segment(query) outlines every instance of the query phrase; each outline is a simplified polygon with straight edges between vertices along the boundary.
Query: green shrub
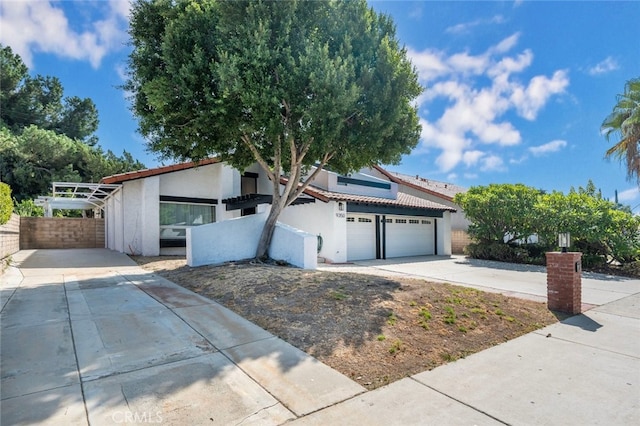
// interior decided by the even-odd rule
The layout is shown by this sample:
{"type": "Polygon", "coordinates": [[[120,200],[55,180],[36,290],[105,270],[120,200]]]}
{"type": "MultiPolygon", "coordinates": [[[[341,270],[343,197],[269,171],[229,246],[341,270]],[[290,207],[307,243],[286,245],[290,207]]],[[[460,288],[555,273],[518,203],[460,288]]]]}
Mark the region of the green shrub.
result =
{"type": "Polygon", "coordinates": [[[11,217],[13,209],[13,204],[11,196],[11,189],[7,183],[0,182],[0,225],[7,223],[11,217]]]}

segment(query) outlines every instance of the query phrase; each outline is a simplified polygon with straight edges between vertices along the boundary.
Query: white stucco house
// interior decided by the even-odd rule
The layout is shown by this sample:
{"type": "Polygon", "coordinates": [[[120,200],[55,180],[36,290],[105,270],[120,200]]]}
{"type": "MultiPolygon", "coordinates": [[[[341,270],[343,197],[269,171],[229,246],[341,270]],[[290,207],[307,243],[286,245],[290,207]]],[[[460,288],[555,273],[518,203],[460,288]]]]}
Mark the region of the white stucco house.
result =
{"type": "MultiPolygon", "coordinates": [[[[107,247],[124,253],[151,256],[166,254],[186,254],[190,266],[251,257],[255,251],[262,223],[270,206],[271,183],[257,164],[241,172],[214,158],[198,163],[186,163],[149,169],[106,177],[99,183],[118,187],[104,202],[107,247]]],[[[274,236],[271,254],[277,245],[286,261],[290,252],[306,251],[306,260],[290,262],[300,266],[314,268],[316,261],[339,263],[367,259],[379,259],[419,255],[451,255],[451,221],[456,208],[433,200],[421,193],[402,192],[398,183],[377,168],[345,176],[324,169],[300,198],[283,211],[279,219],[280,225],[274,236]]]]}

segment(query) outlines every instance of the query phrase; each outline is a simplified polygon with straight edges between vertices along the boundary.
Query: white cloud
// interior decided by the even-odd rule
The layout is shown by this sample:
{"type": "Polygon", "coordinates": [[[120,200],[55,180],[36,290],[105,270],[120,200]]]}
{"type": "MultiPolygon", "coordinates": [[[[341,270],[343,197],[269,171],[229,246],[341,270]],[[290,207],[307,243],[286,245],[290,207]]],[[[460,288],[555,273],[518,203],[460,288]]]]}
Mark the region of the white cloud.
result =
{"type": "Polygon", "coordinates": [[[617,61],[613,58],[609,56],[602,61],[595,65],[591,67],[587,70],[588,74],[593,75],[598,75],[605,74],[612,71],[619,69],[619,65],[617,61]]]}
{"type": "Polygon", "coordinates": [[[559,70],[554,73],[552,79],[545,76],[535,76],[531,80],[526,88],[520,87],[516,87],[512,95],[512,100],[521,116],[528,120],[535,120],[539,111],[546,103],[551,96],[557,94],[564,92],[569,83],[569,79],[565,70],[559,70]]]}
{"type": "Polygon", "coordinates": [[[503,160],[499,157],[495,155],[490,155],[482,159],[482,163],[481,170],[484,171],[500,171],[505,170],[503,160]]]}
{"type": "Polygon", "coordinates": [[[640,188],[635,187],[637,188],[632,188],[618,193],[618,201],[621,202],[631,202],[637,200],[640,196],[640,188]]]}
{"type": "Polygon", "coordinates": [[[497,15],[493,17],[488,19],[479,19],[472,21],[451,26],[445,29],[446,32],[452,34],[457,34],[466,33],[476,27],[481,25],[496,24],[500,24],[505,22],[505,18],[501,15],[497,15]]]}
{"type": "Polygon", "coordinates": [[[563,93],[569,84],[568,73],[563,70],[556,70],[551,77],[537,75],[523,81],[521,74],[529,68],[533,61],[534,56],[530,48],[510,55],[520,37],[520,33],[514,33],[477,55],[464,51],[451,54],[435,49],[417,51],[409,48],[408,53],[419,74],[419,80],[428,87],[417,102],[422,115],[421,122],[423,128],[420,147],[424,149],[435,148],[441,150],[435,162],[442,171],[449,172],[460,164],[470,167],[480,167],[484,170],[500,170],[505,168],[503,160],[496,156],[481,156],[483,144],[492,144],[504,147],[519,145],[522,139],[519,131],[514,124],[505,117],[511,110],[527,120],[535,120],[539,112],[553,96],[563,93]]]}
{"type": "Polygon", "coordinates": [[[83,13],[77,14],[86,18],[81,30],[73,28],[66,15],[64,9],[49,1],[29,0],[25,1],[7,1],[0,3],[0,25],[1,29],[0,42],[11,47],[14,52],[20,55],[28,67],[33,67],[33,56],[35,52],[51,53],[62,57],[89,62],[94,68],[98,68],[104,56],[110,52],[121,48],[127,36],[126,31],[129,2],[124,0],[114,0],[107,2],[80,2],[68,3],[69,7],[81,8],[83,13]],[[101,14],[97,19],[96,14],[101,14]]]}
{"type": "Polygon", "coordinates": [[[563,140],[554,140],[545,144],[537,146],[531,147],[527,150],[536,156],[541,156],[550,153],[557,152],[563,148],[567,147],[567,142],[563,140]]]}

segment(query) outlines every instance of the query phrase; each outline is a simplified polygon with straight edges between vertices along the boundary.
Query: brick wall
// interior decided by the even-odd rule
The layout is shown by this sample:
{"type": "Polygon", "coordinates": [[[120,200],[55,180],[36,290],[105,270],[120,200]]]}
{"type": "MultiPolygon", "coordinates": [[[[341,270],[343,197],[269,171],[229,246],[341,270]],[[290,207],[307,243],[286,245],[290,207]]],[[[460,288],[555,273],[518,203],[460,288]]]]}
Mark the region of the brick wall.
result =
{"type": "Polygon", "coordinates": [[[0,259],[7,257],[20,250],[20,216],[12,213],[10,220],[5,224],[0,227],[0,259]]]}
{"type": "Polygon", "coordinates": [[[105,248],[104,219],[84,218],[54,218],[32,217],[22,217],[20,223],[20,249],[55,249],[78,248],[105,248]]]}
{"type": "Polygon", "coordinates": [[[547,276],[547,285],[548,307],[551,310],[575,314],[581,313],[581,259],[582,253],[578,252],[570,252],[566,253],[556,252],[546,252],[547,276]]]}
{"type": "Polygon", "coordinates": [[[451,236],[452,254],[464,254],[464,248],[472,242],[466,230],[451,230],[451,236]]]}

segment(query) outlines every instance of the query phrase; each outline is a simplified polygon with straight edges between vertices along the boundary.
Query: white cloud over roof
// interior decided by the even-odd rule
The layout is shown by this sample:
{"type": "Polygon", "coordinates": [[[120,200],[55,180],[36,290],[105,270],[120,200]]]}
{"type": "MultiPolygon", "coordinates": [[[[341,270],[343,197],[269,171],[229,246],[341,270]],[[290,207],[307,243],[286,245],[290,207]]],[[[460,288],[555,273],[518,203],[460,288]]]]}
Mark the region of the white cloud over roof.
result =
{"type": "Polygon", "coordinates": [[[567,142],[563,140],[554,140],[545,144],[537,146],[531,147],[530,146],[529,150],[533,155],[538,156],[544,155],[550,153],[557,152],[567,146],[567,142]]]}
{"type": "Polygon", "coordinates": [[[470,167],[479,166],[481,170],[505,170],[504,161],[497,155],[486,152],[486,145],[513,146],[521,143],[521,135],[514,123],[508,117],[507,113],[514,113],[528,121],[533,121],[553,96],[564,93],[570,82],[567,70],[556,70],[551,76],[535,75],[527,80],[521,75],[533,64],[534,54],[530,49],[510,54],[519,41],[520,33],[513,33],[477,56],[465,51],[450,54],[442,50],[430,49],[419,51],[408,48],[408,53],[426,90],[417,101],[421,115],[422,133],[420,147],[425,150],[434,148],[440,151],[435,163],[442,171],[449,172],[460,164],[470,167]],[[432,116],[438,103],[443,104],[442,111],[432,116]]]}
{"type": "Polygon", "coordinates": [[[3,1],[0,5],[0,26],[2,30],[0,37],[0,43],[11,47],[14,52],[20,55],[27,66],[33,67],[33,52],[50,53],[61,57],[90,62],[93,68],[98,68],[105,55],[114,50],[121,49],[127,37],[126,31],[129,8],[129,0],[112,0],[105,2],[75,2],[65,3],[65,6],[79,8],[81,14],[86,16],[86,26],[80,30],[72,28],[63,8],[50,1],[27,0],[23,1],[3,1]]]}

